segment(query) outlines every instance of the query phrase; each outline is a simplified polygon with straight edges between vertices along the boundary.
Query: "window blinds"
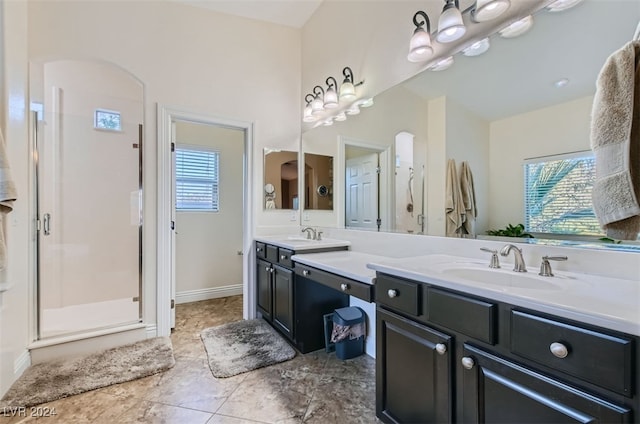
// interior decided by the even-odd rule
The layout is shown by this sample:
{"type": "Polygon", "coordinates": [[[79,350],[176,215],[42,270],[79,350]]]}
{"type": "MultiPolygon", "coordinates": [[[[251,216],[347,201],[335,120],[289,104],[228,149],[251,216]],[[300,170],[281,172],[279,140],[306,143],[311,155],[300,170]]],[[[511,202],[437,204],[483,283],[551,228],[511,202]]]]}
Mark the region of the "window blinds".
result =
{"type": "Polygon", "coordinates": [[[219,152],[203,149],[178,147],[175,152],[176,192],[176,210],[219,211],[219,152]]]}

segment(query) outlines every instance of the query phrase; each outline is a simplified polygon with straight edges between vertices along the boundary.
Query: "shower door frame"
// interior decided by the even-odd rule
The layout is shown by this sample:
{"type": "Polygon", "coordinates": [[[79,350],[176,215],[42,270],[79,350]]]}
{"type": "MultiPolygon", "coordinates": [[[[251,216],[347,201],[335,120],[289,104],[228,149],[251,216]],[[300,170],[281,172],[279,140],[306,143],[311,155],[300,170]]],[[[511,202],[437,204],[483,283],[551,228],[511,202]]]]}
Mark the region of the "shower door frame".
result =
{"type": "MultiPolygon", "coordinates": [[[[136,327],[143,325],[143,211],[144,200],[143,195],[143,168],[144,158],[143,153],[144,123],[138,124],[138,141],[134,147],[138,149],[138,264],[138,316],[137,323],[115,323],[106,327],[94,328],[78,332],[74,332],[42,338],[40,321],[41,317],[41,271],[40,267],[41,253],[41,239],[43,228],[43,224],[40,212],[40,164],[38,144],[40,131],[38,112],[32,110],[30,114],[31,126],[31,147],[32,154],[31,169],[33,195],[32,202],[33,207],[32,214],[34,218],[34,255],[33,262],[35,270],[34,275],[34,283],[33,302],[35,310],[29,315],[35,319],[30,325],[34,342],[59,339],[80,339],[96,335],[94,333],[106,334],[119,331],[123,327],[128,327],[132,325],[136,327]]],[[[142,116],[144,116],[144,93],[142,116]]]]}

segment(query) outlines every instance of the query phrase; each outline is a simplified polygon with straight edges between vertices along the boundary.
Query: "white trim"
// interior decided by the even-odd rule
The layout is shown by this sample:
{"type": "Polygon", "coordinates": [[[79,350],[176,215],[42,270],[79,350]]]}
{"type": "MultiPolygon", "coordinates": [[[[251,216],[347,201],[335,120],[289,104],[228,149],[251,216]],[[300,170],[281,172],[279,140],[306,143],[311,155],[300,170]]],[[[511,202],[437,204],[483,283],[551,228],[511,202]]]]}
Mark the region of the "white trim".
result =
{"type": "Polygon", "coordinates": [[[229,285],[225,286],[194,290],[184,291],[176,293],[175,303],[180,304],[212,299],[240,295],[243,293],[243,288],[242,284],[236,284],[234,285],[229,285]]]}
{"type": "Polygon", "coordinates": [[[177,120],[216,125],[245,131],[244,194],[243,227],[243,316],[246,320],[255,317],[255,288],[253,284],[255,257],[251,254],[254,228],[254,158],[253,123],[198,114],[159,104],[157,108],[158,136],[157,175],[157,311],[157,336],[168,336],[171,331],[171,310],[169,306],[171,302],[173,252],[171,246],[171,231],[170,224],[172,211],[171,174],[171,123],[177,120]]]}
{"type": "Polygon", "coordinates": [[[14,362],[14,375],[15,379],[21,376],[24,372],[31,364],[31,356],[29,350],[25,349],[17,358],[14,362]]]}
{"type": "Polygon", "coordinates": [[[150,324],[146,325],[146,337],[149,338],[153,338],[157,336],[157,325],[153,324],[150,324]]]}
{"type": "Polygon", "coordinates": [[[146,325],[142,323],[136,323],[134,324],[124,325],[122,326],[87,332],[44,339],[32,342],[26,347],[29,349],[37,349],[71,342],[80,341],[93,338],[137,330],[142,328],[146,328],[146,325]]]}
{"type": "Polygon", "coordinates": [[[538,157],[526,158],[522,161],[524,165],[545,162],[561,160],[576,159],[589,158],[594,157],[594,152],[591,150],[583,150],[585,151],[580,151],[565,153],[542,156],[538,157]]]}

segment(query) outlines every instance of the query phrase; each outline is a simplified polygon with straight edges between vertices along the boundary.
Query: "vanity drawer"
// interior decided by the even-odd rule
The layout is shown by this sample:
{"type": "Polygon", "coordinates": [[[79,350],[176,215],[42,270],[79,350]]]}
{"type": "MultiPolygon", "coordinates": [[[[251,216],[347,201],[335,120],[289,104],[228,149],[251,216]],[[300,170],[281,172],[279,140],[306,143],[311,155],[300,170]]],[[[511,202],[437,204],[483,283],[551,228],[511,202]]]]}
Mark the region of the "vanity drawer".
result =
{"type": "Polygon", "coordinates": [[[375,301],[380,304],[384,305],[391,309],[406,313],[415,316],[419,316],[419,310],[420,300],[419,296],[421,291],[418,283],[413,282],[379,274],[375,283],[375,301]]]}
{"type": "Polygon", "coordinates": [[[295,253],[291,250],[282,248],[278,248],[278,263],[284,266],[289,268],[293,268],[293,260],[292,262],[291,257],[295,253]]]}
{"type": "Polygon", "coordinates": [[[344,293],[369,302],[373,302],[373,286],[369,284],[364,283],[311,267],[297,263],[295,265],[295,273],[310,279],[314,281],[344,293]]]}
{"type": "Polygon", "coordinates": [[[432,288],[428,288],[426,312],[429,321],[443,326],[489,344],[495,344],[496,340],[497,314],[497,305],[481,300],[432,288]]]}
{"type": "Polygon", "coordinates": [[[266,244],[261,242],[257,242],[256,240],[256,256],[263,259],[266,258],[266,244]]]}
{"type": "Polygon", "coordinates": [[[267,261],[274,263],[278,263],[278,247],[271,245],[266,245],[266,255],[265,257],[267,261]]]}
{"type": "Polygon", "coordinates": [[[632,364],[633,340],[628,339],[529,314],[514,309],[511,314],[511,352],[557,370],[629,397],[633,396],[632,379],[633,362],[632,364]]]}

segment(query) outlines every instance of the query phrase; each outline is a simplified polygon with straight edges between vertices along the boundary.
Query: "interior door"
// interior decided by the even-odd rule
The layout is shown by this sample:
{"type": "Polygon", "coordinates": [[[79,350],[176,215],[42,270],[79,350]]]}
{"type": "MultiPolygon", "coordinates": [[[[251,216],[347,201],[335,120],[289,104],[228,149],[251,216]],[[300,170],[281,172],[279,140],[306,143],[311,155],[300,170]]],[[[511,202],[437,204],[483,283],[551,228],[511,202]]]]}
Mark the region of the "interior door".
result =
{"type": "Polygon", "coordinates": [[[171,281],[170,286],[171,293],[170,296],[171,300],[170,319],[170,328],[174,330],[176,318],[175,310],[176,288],[176,236],[177,232],[176,223],[176,164],[175,160],[176,156],[175,152],[176,146],[176,124],[172,120],[171,125],[171,176],[172,174],[171,183],[171,234],[170,238],[171,250],[174,254],[171,255],[170,276],[171,281]]]}
{"type": "Polygon", "coordinates": [[[347,227],[369,228],[376,229],[378,225],[379,211],[379,203],[378,199],[379,187],[378,169],[379,169],[379,153],[373,153],[346,160],[346,168],[345,172],[346,180],[346,194],[345,223],[347,227]]]}

